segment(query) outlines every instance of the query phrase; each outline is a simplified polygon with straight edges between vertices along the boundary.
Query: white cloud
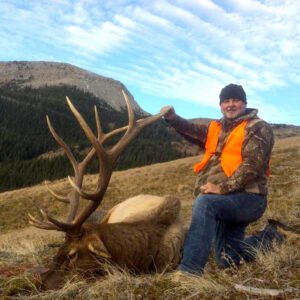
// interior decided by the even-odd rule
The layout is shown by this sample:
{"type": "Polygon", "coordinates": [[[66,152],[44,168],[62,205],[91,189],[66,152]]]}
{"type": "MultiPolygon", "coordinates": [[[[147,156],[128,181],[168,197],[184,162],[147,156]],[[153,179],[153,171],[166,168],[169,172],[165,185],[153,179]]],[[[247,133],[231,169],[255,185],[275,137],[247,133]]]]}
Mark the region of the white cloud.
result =
{"type": "Polygon", "coordinates": [[[262,2],[255,0],[245,0],[241,1],[237,0],[229,0],[227,1],[231,4],[231,8],[236,12],[241,13],[248,15],[252,13],[254,14],[261,13],[268,13],[272,10],[272,6],[267,6],[262,3],[262,2]]]}
{"type": "Polygon", "coordinates": [[[91,18],[90,14],[81,2],[76,2],[73,7],[73,11],[70,12],[72,13],[67,13],[64,15],[64,19],[66,22],[84,26],[91,25],[91,18]]]}
{"type": "Polygon", "coordinates": [[[85,28],[73,25],[71,26],[66,26],[65,29],[67,33],[66,43],[73,45],[78,47],[78,51],[84,50],[86,52],[92,55],[100,55],[105,54],[114,50],[118,48],[123,47],[129,33],[124,27],[115,24],[111,22],[103,22],[99,27],[95,26],[90,28],[85,28]]]}
{"type": "Polygon", "coordinates": [[[152,13],[138,6],[139,7],[134,7],[132,11],[132,17],[137,20],[141,23],[146,24],[150,26],[155,26],[161,28],[165,28],[170,29],[172,26],[171,22],[159,16],[155,15],[152,13]]]}

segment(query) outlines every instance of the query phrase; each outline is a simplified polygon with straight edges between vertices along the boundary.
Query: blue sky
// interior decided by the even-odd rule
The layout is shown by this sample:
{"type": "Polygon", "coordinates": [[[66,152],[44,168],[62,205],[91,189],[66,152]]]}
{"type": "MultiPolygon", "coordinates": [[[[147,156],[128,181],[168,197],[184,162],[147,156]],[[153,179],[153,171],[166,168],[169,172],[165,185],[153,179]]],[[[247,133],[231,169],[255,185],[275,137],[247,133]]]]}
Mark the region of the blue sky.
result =
{"type": "Polygon", "coordinates": [[[217,118],[221,117],[218,102],[219,90],[229,83],[237,83],[243,85],[248,97],[248,107],[255,107],[259,109],[259,116],[270,122],[300,125],[299,109],[300,91],[300,0],[158,0],[135,1],[125,0],[81,0],[77,1],[65,0],[19,0],[0,0],[0,61],[18,60],[66,62],[107,77],[111,77],[124,83],[143,109],[151,113],[157,113],[163,105],[173,105],[177,113],[186,118],[206,117],[217,118]]]}

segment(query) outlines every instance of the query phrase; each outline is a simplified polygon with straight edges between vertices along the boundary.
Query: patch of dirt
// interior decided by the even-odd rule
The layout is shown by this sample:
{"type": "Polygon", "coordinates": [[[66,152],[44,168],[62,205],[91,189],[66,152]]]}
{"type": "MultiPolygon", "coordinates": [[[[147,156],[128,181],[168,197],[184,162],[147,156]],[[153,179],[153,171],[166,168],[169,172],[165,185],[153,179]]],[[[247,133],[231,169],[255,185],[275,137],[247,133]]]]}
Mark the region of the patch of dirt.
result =
{"type": "Polygon", "coordinates": [[[19,275],[24,273],[25,272],[31,270],[29,269],[33,269],[34,266],[30,264],[19,264],[17,265],[13,265],[5,266],[0,268],[0,278],[2,279],[10,277],[19,275]]]}

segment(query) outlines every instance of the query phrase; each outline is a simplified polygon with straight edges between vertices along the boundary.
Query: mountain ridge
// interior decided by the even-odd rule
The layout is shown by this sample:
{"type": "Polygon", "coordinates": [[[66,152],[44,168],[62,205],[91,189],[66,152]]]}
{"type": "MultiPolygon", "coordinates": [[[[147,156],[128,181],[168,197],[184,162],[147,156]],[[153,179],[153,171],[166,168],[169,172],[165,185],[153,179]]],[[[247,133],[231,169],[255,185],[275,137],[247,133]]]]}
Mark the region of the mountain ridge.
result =
{"type": "Polygon", "coordinates": [[[1,85],[13,82],[22,87],[30,86],[33,88],[37,88],[45,86],[57,86],[64,85],[75,86],[85,92],[89,92],[98,98],[103,100],[115,109],[119,111],[123,108],[125,108],[124,98],[121,91],[124,90],[132,104],[135,111],[142,113],[145,113],[134,99],[133,95],[129,92],[125,85],[119,81],[91,72],[70,64],[66,63],[39,61],[11,61],[9,62],[0,62],[0,85],[1,85]]]}

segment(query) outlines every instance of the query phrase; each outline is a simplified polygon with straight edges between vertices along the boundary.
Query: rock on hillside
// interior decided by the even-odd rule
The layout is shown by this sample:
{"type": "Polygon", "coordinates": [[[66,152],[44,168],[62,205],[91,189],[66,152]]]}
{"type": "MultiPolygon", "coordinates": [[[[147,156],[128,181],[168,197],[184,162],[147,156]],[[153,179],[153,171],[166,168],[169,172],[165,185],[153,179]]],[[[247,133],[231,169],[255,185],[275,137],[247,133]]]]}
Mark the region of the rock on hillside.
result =
{"type": "Polygon", "coordinates": [[[123,89],[127,94],[136,111],[143,112],[130,93],[122,83],[113,79],[104,77],[69,64],[53,62],[38,62],[14,61],[12,62],[0,62],[0,84],[13,82],[22,87],[25,86],[31,86],[35,88],[47,85],[50,86],[67,85],[74,86],[85,91],[93,94],[100,99],[105,101],[114,108],[119,111],[125,104],[121,90],[123,89]]]}

